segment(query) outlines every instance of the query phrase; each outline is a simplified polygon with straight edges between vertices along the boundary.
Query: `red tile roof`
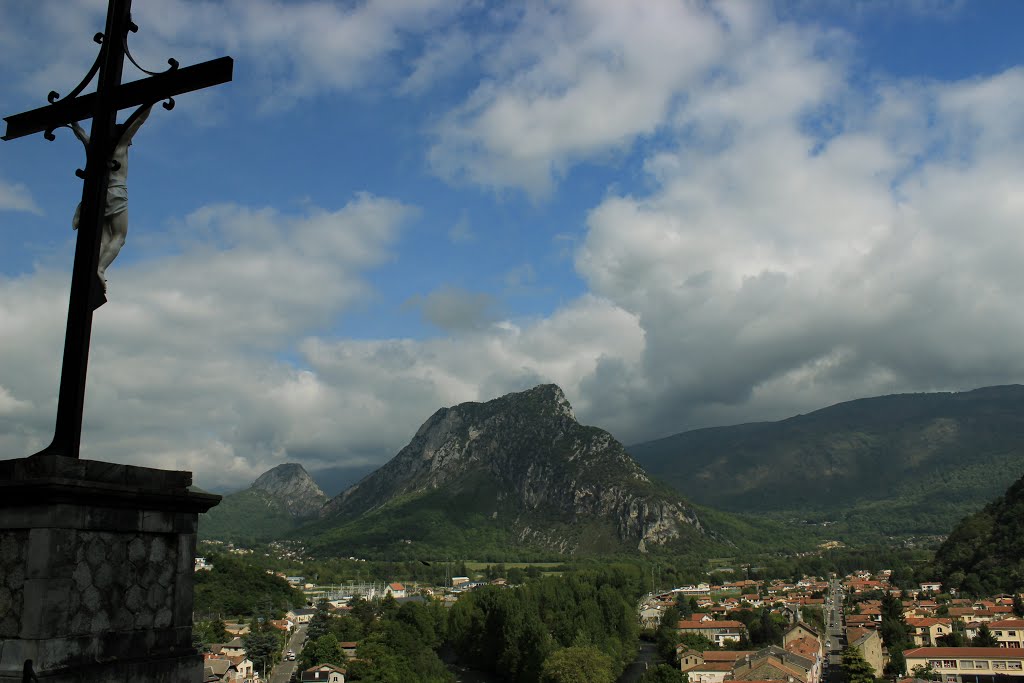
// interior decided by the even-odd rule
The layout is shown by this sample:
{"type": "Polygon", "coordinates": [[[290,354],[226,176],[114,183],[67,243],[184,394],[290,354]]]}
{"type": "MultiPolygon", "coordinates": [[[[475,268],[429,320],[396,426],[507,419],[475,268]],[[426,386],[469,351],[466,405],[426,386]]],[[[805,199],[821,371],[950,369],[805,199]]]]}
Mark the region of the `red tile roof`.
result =
{"type": "Polygon", "coordinates": [[[1014,628],[1024,629],[1024,619],[1007,619],[988,622],[989,628],[1005,628],[1016,629],[1014,628]]]}

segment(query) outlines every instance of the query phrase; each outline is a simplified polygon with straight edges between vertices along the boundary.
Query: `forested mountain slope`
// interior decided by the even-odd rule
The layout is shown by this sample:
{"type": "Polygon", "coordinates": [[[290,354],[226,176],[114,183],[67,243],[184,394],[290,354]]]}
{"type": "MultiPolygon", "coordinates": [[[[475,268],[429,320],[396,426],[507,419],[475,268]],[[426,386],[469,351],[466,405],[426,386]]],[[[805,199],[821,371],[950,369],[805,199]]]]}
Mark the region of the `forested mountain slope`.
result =
{"type": "Polygon", "coordinates": [[[945,534],[966,514],[975,511],[1024,472],[1024,386],[1010,385],[957,393],[905,394],[855,400],[784,420],[696,430],[633,446],[627,449],[651,475],[663,479],[694,502],[737,512],[763,512],[839,522],[842,530],[886,534],[945,534]]]}
{"type": "Polygon", "coordinates": [[[946,587],[964,591],[973,595],[989,595],[1024,591],[1024,476],[1011,486],[1005,493],[978,512],[966,517],[953,531],[937,552],[935,558],[936,573],[946,587]]]}

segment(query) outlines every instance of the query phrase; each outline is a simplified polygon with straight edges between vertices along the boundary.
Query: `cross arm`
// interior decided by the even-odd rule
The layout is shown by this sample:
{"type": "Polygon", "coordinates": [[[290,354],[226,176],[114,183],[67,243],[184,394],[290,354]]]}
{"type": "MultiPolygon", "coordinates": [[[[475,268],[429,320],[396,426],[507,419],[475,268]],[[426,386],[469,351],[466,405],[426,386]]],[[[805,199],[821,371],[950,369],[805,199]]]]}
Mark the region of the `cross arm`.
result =
{"type": "MultiPolygon", "coordinates": [[[[118,110],[140,105],[151,104],[170,97],[231,81],[233,72],[233,58],[222,57],[195,65],[169,71],[119,86],[114,96],[115,105],[118,110]]],[[[62,126],[92,117],[96,107],[96,92],[65,101],[60,101],[50,105],[4,118],[7,123],[7,130],[2,140],[11,140],[62,126]]]]}

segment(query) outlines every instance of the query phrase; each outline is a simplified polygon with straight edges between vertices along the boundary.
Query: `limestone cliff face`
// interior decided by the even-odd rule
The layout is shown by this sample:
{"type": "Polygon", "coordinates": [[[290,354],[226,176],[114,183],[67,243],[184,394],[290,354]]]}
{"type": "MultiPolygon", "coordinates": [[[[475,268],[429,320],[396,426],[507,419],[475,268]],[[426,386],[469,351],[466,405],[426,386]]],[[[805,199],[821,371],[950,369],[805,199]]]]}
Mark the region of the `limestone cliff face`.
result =
{"type": "Polygon", "coordinates": [[[327,501],[328,497],[299,463],[286,463],[277,466],[261,475],[252,485],[251,489],[267,493],[283,506],[291,516],[297,519],[315,517],[327,501]]]}
{"type": "Polygon", "coordinates": [[[580,425],[559,386],[541,385],[525,392],[510,394],[485,403],[466,403],[439,410],[422,425],[409,444],[388,463],[326,504],[320,516],[352,519],[401,499],[406,500],[429,491],[478,487],[494,492],[493,512],[480,510],[509,527],[521,541],[569,553],[578,550],[582,540],[572,529],[601,529],[616,545],[643,550],[704,532],[695,512],[676,494],[653,481],[610,434],[600,429],[580,425]]]}

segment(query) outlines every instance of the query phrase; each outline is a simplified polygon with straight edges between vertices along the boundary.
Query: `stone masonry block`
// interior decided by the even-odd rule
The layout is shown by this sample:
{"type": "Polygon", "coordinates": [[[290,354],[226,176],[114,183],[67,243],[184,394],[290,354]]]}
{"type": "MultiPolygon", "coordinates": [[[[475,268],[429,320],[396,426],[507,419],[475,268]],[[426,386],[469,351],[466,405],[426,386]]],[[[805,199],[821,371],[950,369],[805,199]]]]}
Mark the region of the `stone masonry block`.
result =
{"type": "Polygon", "coordinates": [[[24,545],[26,536],[24,532],[4,531],[0,536],[0,567],[12,567],[22,563],[24,558],[24,545]]]}
{"type": "Polygon", "coordinates": [[[196,536],[193,534],[183,534],[178,537],[177,560],[178,564],[176,569],[178,574],[187,574],[191,577],[194,572],[194,566],[196,550],[196,536]]]}
{"type": "Polygon", "coordinates": [[[183,534],[196,534],[198,527],[198,514],[194,513],[176,513],[173,532],[183,534]]]}
{"type": "Polygon", "coordinates": [[[106,507],[97,507],[87,510],[86,526],[90,529],[99,531],[130,532],[138,531],[141,527],[141,519],[145,513],[138,510],[106,507]]]}
{"type": "Polygon", "coordinates": [[[128,545],[128,561],[137,565],[146,559],[147,551],[146,544],[142,537],[137,536],[130,541],[128,545]]]}
{"type": "Polygon", "coordinates": [[[161,564],[166,561],[169,551],[169,543],[173,540],[164,535],[154,536],[151,546],[149,560],[153,563],[161,564]]]}
{"type": "Polygon", "coordinates": [[[0,462],[0,492],[11,492],[9,498],[0,497],[0,683],[20,683],[23,661],[33,659],[39,679],[55,683],[120,683],[127,680],[144,680],[148,683],[179,683],[202,679],[202,661],[191,645],[195,545],[198,513],[217,503],[219,497],[187,491],[190,474],[53,456],[44,456],[0,462]]]}
{"type": "Polygon", "coordinates": [[[125,596],[124,605],[128,612],[133,615],[139,612],[144,607],[145,594],[144,590],[137,584],[129,588],[125,596]]]}
{"type": "Polygon", "coordinates": [[[128,630],[132,628],[134,624],[134,617],[131,611],[124,605],[119,605],[115,610],[112,622],[112,628],[119,630],[128,630]]]}
{"type": "Polygon", "coordinates": [[[109,538],[109,534],[104,532],[92,532],[84,545],[85,553],[85,561],[93,568],[97,568],[107,561],[107,549],[108,541],[113,541],[114,539],[109,538]]]}
{"type": "Polygon", "coordinates": [[[148,511],[142,513],[141,524],[141,530],[145,532],[156,533],[172,533],[174,530],[174,525],[175,513],[167,511],[148,511]]]}
{"type": "Polygon", "coordinates": [[[29,531],[27,548],[26,577],[31,579],[44,578],[69,578],[76,565],[77,532],[71,529],[49,528],[37,528],[29,531]]]}
{"type": "Polygon", "coordinates": [[[157,628],[167,628],[172,625],[173,617],[173,613],[171,609],[163,608],[158,610],[154,619],[154,626],[157,628]]]}
{"type": "Polygon", "coordinates": [[[144,607],[144,608],[135,613],[134,624],[135,629],[144,630],[148,634],[152,632],[150,629],[152,629],[155,615],[148,607],[144,607]]]}
{"type": "Polygon", "coordinates": [[[46,638],[55,637],[68,632],[69,622],[69,615],[66,607],[69,594],[73,587],[73,581],[69,579],[27,579],[24,588],[24,604],[32,607],[23,612],[22,628],[20,638],[46,638]]]}
{"type": "Polygon", "coordinates": [[[85,528],[86,512],[82,506],[60,503],[38,504],[15,507],[0,507],[0,528],[85,528]]]}
{"type": "Polygon", "coordinates": [[[13,670],[21,671],[25,660],[29,659],[38,660],[38,641],[32,640],[6,639],[8,640],[0,640],[0,671],[13,670]]]}
{"type": "Polygon", "coordinates": [[[82,596],[82,611],[91,615],[101,610],[106,602],[98,589],[94,586],[90,586],[83,591],[82,596]]]}
{"type": "Polygon", "coordinates": [[[93,573],[88,563],[84,562],[79,562],[72,572],[72,578],[78,591],[81,591],[93,584],[93,573]]]}
{"type": "Polygon", "coordinates": [[[95,640],[90,636],[81,636],[77,637],[51,638],[40,642],[38,649],[38,657],[35,661],[37,671],[43,671],[68,666],[72,667],[81,662],[95,659],[96,653],[96,647],[95,640]]]}

